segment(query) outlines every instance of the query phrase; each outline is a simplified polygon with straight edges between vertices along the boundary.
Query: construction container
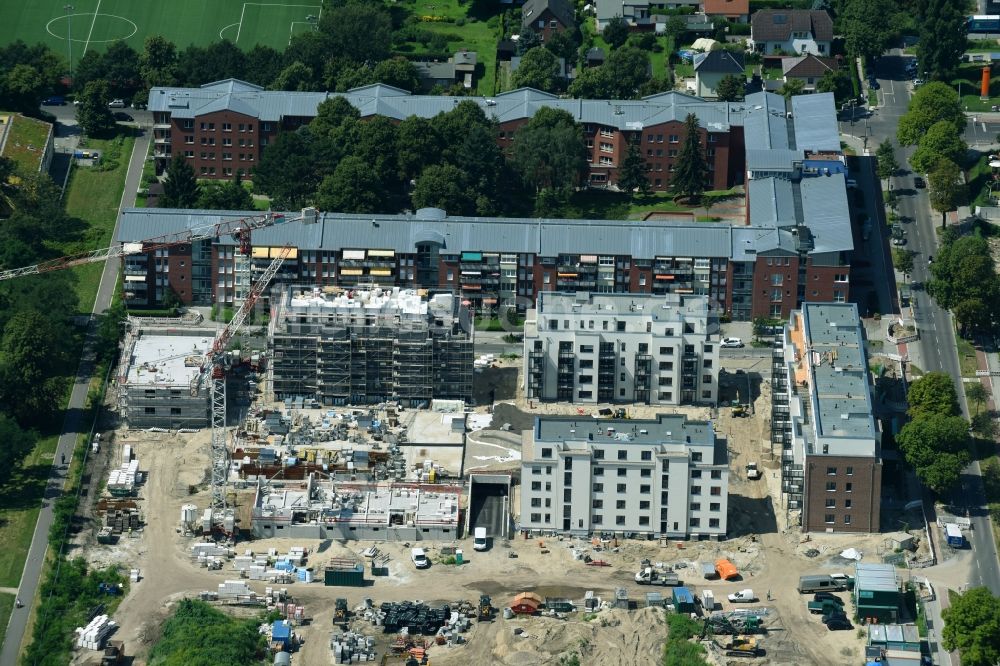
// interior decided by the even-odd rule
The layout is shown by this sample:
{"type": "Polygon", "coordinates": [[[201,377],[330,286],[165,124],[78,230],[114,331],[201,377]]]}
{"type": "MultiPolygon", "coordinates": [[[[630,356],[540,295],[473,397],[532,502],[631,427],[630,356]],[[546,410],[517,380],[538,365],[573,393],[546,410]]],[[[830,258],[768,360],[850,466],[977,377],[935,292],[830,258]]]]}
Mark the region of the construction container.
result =
{"type": "Polygon", "coordinates": [[[729,560],[725,558],[722,558],[715,561],[715,569],[721,579],[726,580],[730,580],[738,577],[739,575],[737,567],[729,560]]]}
{"type": "Polygon", "coordinates": [[[342,559],[336,559],[324,568],[324,586],[342,586],[361,587],[365,585],[364,574],[364,565],[360,562],[352,560],[342,559]]]}
{"type": "Polygon", "coordinates": [[[673,605],[676,611],[686,613],[695,612],[694,596],[688,588],[684,587],[675,587],[672,592],[673,605]]]}

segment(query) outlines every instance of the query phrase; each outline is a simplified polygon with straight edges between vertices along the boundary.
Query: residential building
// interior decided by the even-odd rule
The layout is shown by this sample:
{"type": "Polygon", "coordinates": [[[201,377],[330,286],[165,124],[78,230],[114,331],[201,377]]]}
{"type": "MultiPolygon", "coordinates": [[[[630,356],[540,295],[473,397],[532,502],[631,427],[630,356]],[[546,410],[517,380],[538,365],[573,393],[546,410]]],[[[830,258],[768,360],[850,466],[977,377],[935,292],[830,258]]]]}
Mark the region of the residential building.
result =
{"type": "Polygon", "coordinates": [[[720,81],[727,76],[735,76],[745,83],[746,75],[744,61],[744,54],[724,49],[719,49],[702,53],[698,53],[693,56],[693,65],[695,74],[696,94],[700,97],[714,99],[718,97],[717,90],[720,81]]]}
{"type": "Polygon", "coordinates": [[[425,296],[413,289],[303,289],[289,286],[272,309],[267,340],[272,354],[269,372],[275,399],[303,397],[328,405],[361,404],[397,401],[407,406],[429,405],[432,398],[470,401],[472,397],[473,349],[470,321],[457,296],[447,293],[425,296]]]}
{"type": "Polygon", "coordinates": [[[816,92],[818,83],[828,72],[837,73],[839,66],[836,59],[815,57],[812,53],[793,58],[783,58],[782,63],[783,81],[787,83],[795,78],[803,83],[803,92],[808,93],[816,92]]]}
{"type": "Polygon", "coordinates": [[[460,50],[445,62],[425,61],[413,61],[412,63],[416,69],[422,87],[425,91],[429,91],[438,86],[448,89],[457,84],[468,90],[475,86],[474,78],[477,61],[477,55],[475,51],[460,50]]]}
{"type": "MultiPolygon", "coordinates": [[[[380,115],[398,122],[412,115],[428,118],[455,108],[457,97],[418,95],[378,83],[342,93],[268,91],[249,83],[229,79],[196,88],[153,88],[148,102],[154,118],[154,158],[161,172],[173,154],[184,154],[200,178],[231,178],[235,173],[249,177],[261,154],[279,131],[295,130],[315,117],[320,102],[340,95],[358,109],[362,119],[380,115]]],[[[617,182],[618,172],[630,141],[641,141],[653,191],[667,191],[687,113],[698,116],[701,137],[709,162],[708,188],[725,189],[742,182],[743,157],[742,140],[743,107],[711,102],[677,92],[660,93],[640,100],[571,100],[528,88],[489,97],[464,97],[497,121],[497,145],[508,151],[516,131],[542,107],[558,108],[571,114],[582,125],[590,165],[586,183],[593,187],[606,187],[617,182]]]]}
{"type": "Polygon", "coordinates": [[[17,113],[0,112],[0,157],[11,159],[22,173],[47,173],[52,161],[54,152],[54,141],[53,124],[17,113]]]}
{"type": "Polygon", "coordinates": [[[525,0],[522,10],[522,30],[533,30],[543,42],[557,32],[576,28],[575,10],[572,0],[525,0]]]}
{"type": "Polygon", "coordinates": [[[717,438],[710,422],[689,421],[683,415],[661,414],[652,419],[593,419],[589,417],[537,417],[533,428],[522,435],[520,528],[584,537],[594,534],[630,534],[677,539],[722,539],[726,536],[727,524],[729,467],[725,441],[717,438]]]}
{"type": "MultiPolygon", "coordinates": [[[[295,248],[276,276],[276,283],[310,283],[321,286],[377,285],[446,290],[460,293],[474,311],[498,311],[501,303],[514,304],[523,312],[542,291],[583,291],[707,295],[714,309],[740,321],[760,316],[786,319],[803,301],[848,301],[853,230],[846,192],[846,163],[840,147],[832,93],[796,96],[789,101],[776,94],[757,93],[738,103],[713,103],[673,92],[620,107],[624,120],[616,120],[617,108],[608,102],[558,99],[528,90],[521,99],[537,99],[599,122],[584,123],[585,135],[609,161],[624,150],[624,137],[636,134],[654,187],[666,187],[687,112],[697,113],[705,129],[706,150],[718,182],[720,168],[746,179],[746,223],[698,223],[685,213],[646,222],[457,217],[432,208],[401,214],[321,214],[316,225],[289,223],[255,232],[253,254],[243,257],[230,236],[123,257],[127,303],[132,306],[159,305],[171,290],[186,304],[239,303],[248,289],[248,277],[265,270],[275,252],[289,243],[295,248]],[[672,260],[691,270],[675,271],[673,280],[657,279],[656,265],[672,260]],[[587,263],[596,256],[598,272],[559,269],[587,263]]],[[[118,241],[138,242],[256,213],[128,208],[122,215],[118,241]]],[[[494,108],[505,118],[533,113],[531,108],[509,106],[499,95],[494,108]]],[[[591,166],[592,183],[614,181],[614,167],[591,166]]],[[[390,100],[411,102],[416,98],[406,94],[381,100],[380,110],[387,112],[390,100]]],[[[497,141],[506,146],[505,129],[497,141]]]]}
{"type": "MultiPolygon", "coordinates": [[[[716,404],[720,328],[717,313],[711,310],[708,297],[676,294],[616,294],[585,292],[568,293],[544,292],[538,295],[537,308],[528,312],[524,329],[525,395],[529,399],[585,403],[634,403],[676,405],[684,403],[716,404]]],[[[660,259],[654,267],[655,279],[666,281],[692,269],[672,260],[660,259]]],[[[601,270],[594,257],[594,264],[580,263],[568,270],[601,270]]]]}
{"type": "Polygon", "coordinates": [[[683,5],[690,6],[696,4],[682,1],[668,2],[654,0],[595,0],[595,25],[598,33],[602,32],[610,20],[616,17],[620,17],[624,19],[630,30],[661,33],[665,31],[667,15],[655,13],[659,10],[665,9],[672,5],[679,7],[683,5]]]}
{"type": "Polygon", "coordinates": [[[799,55],[809,53],[819,56],[827,56],[831,54],[831,46],[833,38],[833,21],[825,10],[763,9],[754,13],[751,18],[751,37],[748,43],[751,49],[767,54],[799,55]]]}
{"type": "Polygon", "coordinates": [[[863,327],[855,304],[842,303],[807,303],[792,313],[774,353],[773,374],[772,442],[781,445],[782,475],[782,505],[791,518],[798,517],[803,532],[879,532],[880,525],[882,465],[881,456],[881,432],[872,399],[863,327]]]}
{"type": "Polygon", "coordinates": [[[703,0],[703,13],[710,18],[720,17],[732,22],[741,23],[747,23],[749,18],[749,0],[703,0]]]}

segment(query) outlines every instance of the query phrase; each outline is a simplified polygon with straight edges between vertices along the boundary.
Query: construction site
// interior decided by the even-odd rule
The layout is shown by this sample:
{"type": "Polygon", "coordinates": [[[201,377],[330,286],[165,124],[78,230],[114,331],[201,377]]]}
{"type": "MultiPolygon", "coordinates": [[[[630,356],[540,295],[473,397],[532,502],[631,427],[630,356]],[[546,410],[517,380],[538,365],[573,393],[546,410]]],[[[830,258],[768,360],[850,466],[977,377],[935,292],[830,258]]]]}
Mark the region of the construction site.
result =
{"type": "Polygon", "coordinates": [[[302,397],[328,406],[361,405],[393,401],[407,407],[428,406],[432,398],[472,401],[473,342],[468,313],[456,295],[393,287],[345,289],[334,287],[303,289],[291,286],[272,308],[268,336],[271,357],[271,386],[275,399],[302,397]]]}

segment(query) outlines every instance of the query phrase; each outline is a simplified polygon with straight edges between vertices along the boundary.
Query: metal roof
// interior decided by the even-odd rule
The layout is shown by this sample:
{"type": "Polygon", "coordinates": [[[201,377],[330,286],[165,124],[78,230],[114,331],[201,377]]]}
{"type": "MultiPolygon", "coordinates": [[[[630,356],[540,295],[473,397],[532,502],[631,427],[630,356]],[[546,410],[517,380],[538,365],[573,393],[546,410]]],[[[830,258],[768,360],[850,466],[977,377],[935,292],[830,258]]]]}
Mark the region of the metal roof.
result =
{"type": "Polygon", "coordinates": [[[790,149],[758,149],[746,149],[746,167],[748,171],[792,171],[793,162],[803,160],[802,151],[790,149]]]}
{"type": "Polygon", "coordinates": [[[895,567],[891,564],[865,563],[858,562],[855,568],[855,591],[900,592],[900,581],[895,567]]]}
{"type": "Polygon", "coordinates": [[[812,151],[837,151],[841,149],[837,125],[835,121],[836,113],[834,97],[833,93],[814,93],[816,94],[795,96],[791,100],[793,126],[796,147],[801,150],[812,151]]]}
{"type": "Polygon", "coordinates": [[[850,212],[846,189],[846,179],[843,173],[833,173],[829,175],[804,176],[799,185],[804,222],[809,227],[814,239],[814,253],[849,251],[854,250],[850,212]]]}
{"type": "Polygon", "coordinates": [[[793,226],[797,224],[796,215],[793,199],[793,184],[789,179],[769,177],[752,179],[747,184],[750,218],[754,224],[774,226],[793,226]]]}
{"type": "Polygon", "coordinates": [[[787,124],[785,101],[783,97],[774,93],[760,92],[751,94],[745,97],[744,126],[745,147],[747,150],[756,149],[784,149],[795,148],[791,145],[787,124]]]}
{"type": "Polygon", "coordinates": [[[690,446],[715,446],[715,433],[711,422],[688,420],[686,416],[675,414],[658,414],[652,419],[594,419],[590,417],[540,416],[535,418],[534,439],[536,443],[545,442],[590,441],[588,434],[601,433],[593,438],[593,443],[666,444],[684,444],[690,446]]]}

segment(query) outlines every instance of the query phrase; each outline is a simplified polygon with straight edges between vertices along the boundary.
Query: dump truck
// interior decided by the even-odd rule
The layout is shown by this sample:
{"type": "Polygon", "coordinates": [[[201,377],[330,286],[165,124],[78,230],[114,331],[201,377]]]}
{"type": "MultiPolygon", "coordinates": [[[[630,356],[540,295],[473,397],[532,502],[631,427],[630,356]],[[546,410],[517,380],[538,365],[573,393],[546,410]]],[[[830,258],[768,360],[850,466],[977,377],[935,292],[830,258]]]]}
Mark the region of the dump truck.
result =
{"type": "Polygon", "coordinates": [[[745,589],[728,595],[728,600],[732,603],[751,603],[757,601],[757,599],[752,589],[745,589]]]}
{"type": "Polygon", "coordinates": [[[752,636],[744,635],[739,635],[732,638],[725,648],[725,652],[726,656],[741,657],[755,657],[759,656],[759,652],[757,639],[752,636]]]}
{"type": "Polygon", "coordinates": [[[644,585],[679,586],[682,583],[677,574],[673,572],[666,572],[660,571],[652,567],[646,567],[635,574],[634,579],[637,584],[644,585]]]}

